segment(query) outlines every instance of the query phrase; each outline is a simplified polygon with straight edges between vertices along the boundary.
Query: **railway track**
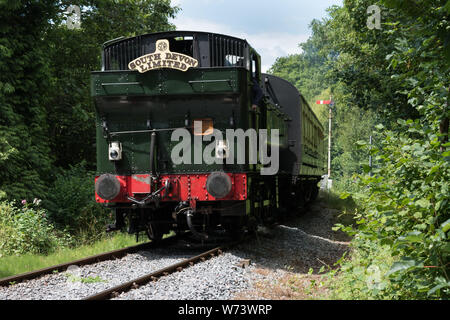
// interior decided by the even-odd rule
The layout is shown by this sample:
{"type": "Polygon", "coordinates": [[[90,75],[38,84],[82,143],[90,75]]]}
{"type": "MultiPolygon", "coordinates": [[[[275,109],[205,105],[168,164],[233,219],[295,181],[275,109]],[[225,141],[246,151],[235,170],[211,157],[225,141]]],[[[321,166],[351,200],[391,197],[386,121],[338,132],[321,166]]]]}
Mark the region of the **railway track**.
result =
{"type": "MultiPolygon", "coordinates": [[[[106,300],[114,298],[121,294],[138,288],[151,282],[157,281],[162,277],[164,277],[176,272],[181,272],[183,269],[188,268],[200,262],[204,262],[209,259],[221,255],[224,251],[236,246],[245,241],[247,241],[252,237],[247,235],[244,239],[223,245],[204,252],[193,257],[180,262],[150,273],[135,279],[87,297],[82,300],[106,300]]],[[[250,263],[249,261],[242,261],[243,264],[250,263]]]]}
{"type": "Polygon", "coordinates": [[[127,282],[88,297],[82,300],[105,300],[117,297],[120,294],[131,290],[139,288],[141,286],[153,281],[156,281],[160,278],[168,275],[175,272],[179,272],[186,268],[194,265],[199,262],[203,262],[210,258],[220,255],[225,250],[230,246],[225,247],[217,247],[200,254],[193,257],[180,262],[150,273],[133,280],[127,282]]]}
{"type": "Polygon", "coordinates": [[[144,286],[171,274],[221,255],[224,251],[241,242],[228,243],[214,248],[210,247],[202,250],[189,242],[182,236],[173,236],[156,243],[149,242],[85,258],[22,274],[0,279],[0,287],[4,287],[1,293],[2,299],[42,299],[53,299],[58,297],[61,281],[59,274],[68,277],[67,288],[73,292],[66,295],[66,299],[103,300],[115,298],[121,294],[144,286]],[[111,272],[107,276],[103,272],[103,263],[109,260],[119,259],[117,263],[123,265],[123,259],[127,259],[126,265],[135,259],[133,253],[143,252],[138,257],[152,256],[156,258],[155,263],[150,262],[149,269],[141,268],[141,272],[134,272],[134,277],[119,276],[116,281],[111,281],[111,272]],[[98,293],[81,285],[77,286],[73,284],[90,278],[105,283],[111,282],[109,287],[98,284],[98,293]],[[88,271],[77,275],[80,266],[91,268],[98,271],[88,271]],[[185,254],[176,261],[176,256],[182,252],[187,253],[192,250],[191,254],[185,254]],[[175,255],[170,254],[161,256],[161,252],[169,252],[173,251],[175,255]],[[74,289],[79,297],[74,297],[74,289]],[[167,259],[173,259],[172,264],[167,259]],[[164,259],[171,264],[164,263],[164,259]],[[128,258],[128,254],[134,257],[128,258]],[[75,269],[70,268],[75,265],[75,269]]]}
{"type": "Polygon", "coordinates": [[[107,252],[85,258],[72,261],[65,263],[52,266],[29,272],[11,276],[0,279],[0,287],[6,287],[28,280],[32,280],[54,272],[61,272],[66,271],[68,267],[75,265],[76,266],[84,266],[108,260],[118,259],[123,257],[128,254],[135,253],[139,251],[146,250],[170,244],[180,238],[177,236],[171,236],[156,243],[152,242],[148,242],[141,244],[107,252]]]}

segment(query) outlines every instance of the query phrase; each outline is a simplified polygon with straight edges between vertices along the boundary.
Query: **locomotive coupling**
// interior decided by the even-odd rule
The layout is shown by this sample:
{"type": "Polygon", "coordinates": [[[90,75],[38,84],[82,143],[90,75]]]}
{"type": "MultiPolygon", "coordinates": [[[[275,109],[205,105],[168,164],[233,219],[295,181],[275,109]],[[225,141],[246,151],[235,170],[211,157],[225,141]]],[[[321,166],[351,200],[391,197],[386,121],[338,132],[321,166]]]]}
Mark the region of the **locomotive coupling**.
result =
{"type": "Polygon", "coordinates": [[[139,200],[129,196],[127,196],[127,199],[138,205],[145,205],[151,202],[157,203],[157,206],[162,197],[165,196],[166,192],[170,190],[171,185],[169,180],[166,180],[161,188],[152,193],[151,193],[143,199],[139,200]],[[163,195],[162,192],[165,191],[163,195]]]}

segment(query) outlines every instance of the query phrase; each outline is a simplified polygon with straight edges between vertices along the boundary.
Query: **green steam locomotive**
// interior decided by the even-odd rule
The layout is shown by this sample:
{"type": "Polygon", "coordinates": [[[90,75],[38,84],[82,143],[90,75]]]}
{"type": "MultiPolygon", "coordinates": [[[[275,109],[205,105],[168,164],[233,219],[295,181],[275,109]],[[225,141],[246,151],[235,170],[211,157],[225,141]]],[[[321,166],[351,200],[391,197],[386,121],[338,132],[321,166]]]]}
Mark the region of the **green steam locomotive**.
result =
{"type": "Polygon", "coordinates": [[[254,230],[258,225],[270,223],[287,212],[305,204],[318,196],[318,181],[325,172],[326,158],[323,128],[301,94],[288,82],[275,76],[261,73],[261,57],[245,40],[225,35],[204,32],[172,31],[111,40],[103,45],[101,71],[92,72],[91,91],[96,110],[97,174],[95,181],[96,200],[115,211],[116,223],[107,227],[110,232],[128,227],[128,233],[146,232],[150,239],[156,241],[170,231],[180,232],[189,231],[194,240],[205,242],[226,237],[238,237],[245,229],[254,230]]]}

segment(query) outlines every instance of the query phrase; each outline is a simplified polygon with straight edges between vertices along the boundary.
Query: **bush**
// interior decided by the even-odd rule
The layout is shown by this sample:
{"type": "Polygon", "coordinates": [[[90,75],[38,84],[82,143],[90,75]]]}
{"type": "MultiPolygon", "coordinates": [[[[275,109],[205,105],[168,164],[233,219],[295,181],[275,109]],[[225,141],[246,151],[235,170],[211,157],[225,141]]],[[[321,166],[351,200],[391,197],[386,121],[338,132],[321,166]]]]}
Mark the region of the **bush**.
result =
{"type": "MultiPolygon", "coordinates": [[[[394,258],[393,262],[384,275],[391,283],[376,294],[388,297],[393,291],[401,299],[448,299],[450,295],[450,246],[448,237],[450,230],[450,194],[449,190],[450,172],[450,151],[445,151],[444,147],[449,147],[450,143],[442,144],[431,126],[427,126],[418,120],[397,121],[404,133],[394,133],[386,130],[381,133],[382,148],[371,150],[381,166],[373,171],[373,176],[360,176],[361,192],[353,195],[363,209],[355,217],[359,226],[357,231],[341,226],[344,231],[354,232],[360,240],[354,243],[356,250],[363,251],[368,244],[372,247],[386,246],[394,258]]],[[[377,128],[383,130],[382,125],[377,128]]]]}
{"type": "Polygon", "coordinates": [[[24,199],[21,206],[13,202],[6,201],[0,202],[0,256],[28,253],[39,254],[47,254],[53,252],[55,249],[68,246],[71,240],[69,235],[57,231],[53,225],[47,220],[47,214],[45,210],[39,207],[39,201],[36,201],[32,204],[27,204],[24,199]]]}
{"type": "Polygon", "coordinates": [[[386,275],[395,259],[391,256],[390,247],[381,245],[378,241],[370,241],[356,237],[351,244],[351,251],[349,259],[343,258],[340,262],[340,268],[329,272],[327,276],[327,284],[331,290],[330,296],[326,297],[329,299],[358,300],[383,299],[398,299],[397,290],[393,288],[391,281],[386,275]]]}
{"type": "Polygon", "coordinates": [[[49,215],[49,219],[60,229],[67,229],[76,239],[80,243],[89,243],[103,237],[105,233],[105,226],[109,220],[110,212],[95,202],[95,196],[94,185],[95,173],[86,169],[86,164],[83,162],[67,170],[57,174],[53,187],[49,190],[48,195],[43,204],[48,209],[49,215]]]}

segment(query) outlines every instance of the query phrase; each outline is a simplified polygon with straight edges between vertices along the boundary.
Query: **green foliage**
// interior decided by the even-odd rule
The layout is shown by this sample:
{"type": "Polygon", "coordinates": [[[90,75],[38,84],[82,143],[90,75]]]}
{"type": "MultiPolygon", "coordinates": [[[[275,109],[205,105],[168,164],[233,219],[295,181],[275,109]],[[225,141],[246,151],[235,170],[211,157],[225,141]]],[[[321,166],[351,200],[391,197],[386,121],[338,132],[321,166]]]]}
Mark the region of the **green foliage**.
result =
{"type": "Polygon", "coordinates": [[[94,277],[90,276],[86,277],[82,277],[68,273],[69,274],[64,274],[67,276],[68,280],[69,281],[73,282],[90,283],[99,283],[103,282],[106,283],[107,281],[103,279],[98,276],[94,277]]]}
{"type": "Polygon", "coordinates": [[[376,154],[381,166],[374,171],[374,176],[360,176],[362,194],[353,195],[358,198],[364,209],[357,217],[359,224],[358,234],[368,241],[379,241],[389,247],[398,259],[387,274],[390,278],[393,286],[401,298],[448,298],[450,294],[450,256],[448,236],[448,225],[450,221],[450,194],[449,190],[450,172],[450,162],[446,154],[441,152],[441,145],[433,128],[417,121],[399,121],[399,124],[405,133],[401,134],[385,131],[379,134],[383,137],[383,146],[376,154]]]}
{"type": "Polygon", "coordinates": [[[100,68],[102,42],[121,36],[130,36],[142,33],[170,30],[175,27],[167,21],[170,17],[174,17],[179,9],[171,6],[170,0],[95,0],[57,1],[53,0],[35,1],[13,1],[8,0],[0,2],[0,188],[10,199],[44,198],[56,167],[66,168],[86,160],[90,168],[95,167],[95,130],[94,111],[89,90],[90,72],[100,68]],[[69,5],[78,5],[81,9],[81,29],[69,30],[65,24],[67,17],[66,11],[69,5]]]}
{"type": "Polygon", "coordinates": [[[95,255],[101,253],[136,245],[136,240],[134,236],[123,233],[114,233],[107,236],[101,240],[91,244],[78,246],[76,248],[70,247],[60,247],[55,251],[47,255],[26,253],[19,256],[6,256],[0,257],[0,278],[14,275],[44,268],[95,255]]]}
{"type": "Polygon", "coordinates": [[[45,106],[48,101],[45,93],[48,89],[50,76],[46,58],[45,45],[41,42],[49,21],[56,11],[55,5],[50,1],[31,2],[27,1],[2,1],[0,5],[0,151],[0,188],[11,198],[21,199],[25,198],[42,197],[46,190],[46,184],[49,180],[53,160],[50,151],[47,132],[48,127],[45,106]]]}
{"type": "Polygon", "coordinates": [[[347,214],[353,217],[352,212],[357,209],[357,205],[349,193],[342,193],[346,195],[342,197],[342,194],[337,193],[332,190],[328,191],[321,192],[321,198],[323,202],[327,205],[327,207],[335,209],[341,211],[341,213],[338,219],[347,214]]]}
{"type": "MultiPolygon", "coordinates": [[[[64,9],[70,5],[78,5],[82,8],[80,29],[70,30],[63,24],[59,24],[52,27],[47,34],[46,43],[49,48],[48,56],[52,78],[52,90],[49,94],[50,101],[47,105],[48,122],[53,124],[49,130],[49,134],[52,152],[56,155],[56,166],[66,168],[70,165],[74,165],[84,160],[88,162],[89,167],[94,167],[95,161],[95,115],[94,108],[90,95],[90,72],[100,70],[101,64],[101,45],[105,42],[122,36],[127,37],[146,33],[171,30],[176,28],[167,20],[175,15],[178,9],[170,6],[170,0],[148,0],[142,1],[130,0],[74,1],[70,0],[62,3],[60,8],[64,9]]],[[[58,19],[63,22],[66,18],[66,14],[61,11],[58,15],[58,19]]]]}
{"type": "Polygon", "coordinates": [[[99,239],[104,236],[105,227],[109,220],[110,216],[110,212],[95,202],[94,193],[94,185],[95,173],[87,170],[85,162],[57,174],[53,187],[49,191],[47,198],[43,202],[44,206],[48,209],[49,218],[60,229],[65,229],[76,238],[78,243],[92,242],[99,239]]]}
{"type": "MultiPolygon", "coordinates": [[[[376,292],[366,292],[364,298],[435,299],[448,299],[450,295],[450,257],[448,235],[450,212],[450,194],[449,190],[450,172],[448,129],[445,125],[450,116],[448,105],[449,95],[449,61],[441,58],[445,56],[448,45],[442,35],[443,21],[448,21],[448,12],[443,9],[444,1],[431,1],[424,4],[426,8],[418,10],[415,2],[406,5],[406,1],[383,1],[390,9],[386,29],[379,37],[393,40],[387,51],[379,49],[381,54],[386,54],[386,66],[382,69],[390,75],[390,81],[384,80],[395,89],[393,101],[407,100],[407,107],[389,109],[381,115],[387,120],[406,114],[401,111],[409,110],[407,114],[418,119],[398,120],[387,129],[382,125],[376,125],[378,145],[370,150],[366,141],[360,141],[356,144],[362,150],[373,155],[377,164],[372,176],[359,175],[359,192],[352,194],[362,208],[356,215],[358,228],[344,227],[357,238],[352,242],[359,258],[343,262],[342,267],[349,274],[343,274],[338,291],[351,284],[351,278],[358,274],[354,269],[361,261],[365,263],[386,250],[394,259],[387,270],[384,266],[381,275],[385,280],[376,292]],[[370,246],[371,252],[365,249],[370,246]]],[[[355,2],[347,6],[346,10],[354,9],[355,2]]],[[[353,92],[353,83],[347,87],[353,92]]]]}
{"type": "MultiPolygon", "coordinates": [[[[349,79],[341,76],[344,67],[355,68],[354,64],[347,61],[361,60],[360,75],[367,74],[367,62],[363,53],[356,57],[354,51],[348,52],[350,44],[358,45],[349,33],[349,23],[342,20],[350,18],[343,8],[333,7],[329,9],[332,18],[324,21],[315,20],[311,23],[312,35],[308,41],[300,45],[303,51],[301,54],[278,58],[269,72],[284,78],[296,86],[314,109],[324,128],[328,128],[328,107],[323,105],[315,105],[316,100],[328,99],[331,95],[336,103],[332,111],[332,176],[335,190],[348,190],[355,187],[351,178],[354,173],[363,173],[363,164],[368,165],[370,155],[354,147],[357,140],[364,139],[368,141],[379,116],[364,101],[365,94],[370,94],[370,86],[365,84],[358,89],[365,91],[363,96],[357,92],[352,92],[348,84],[349,79]],[[348,50],[342,54],[343,49],[348,50]]],[[[387,66],[388,64],[383,57],[379,63],[387,66]]],[[[353,86],[362,86],[359,82],[353,86]]],[[[379,86],[373,86],[379,91],[379,86]]],[[[359,77],[352,79],[356,81],[359,77]]]]}
{"type": "MultiPolygon", "coordinates": [[[[370,152],[356,148],[358,141],[362,140],[369,143],[369,139],[373,134],[376,118],[375,112],[371,110],[365,110],[355,106],[337,105],[333,112],[334,119],[333,124],[334,128],[332,138],[332,143],[333,147],[332,152],[332,175],[336,182],[334,186],[338,190],[345,190],[349,191],[354,190],[354,185],[352,176],[356,173],[362,173],[365,165],[368,168],[370,152]]],[[[379,142],[374,139],[374,144],[379,142]]]]}
{"type": "Polygon", "coordinates": [[[45,210],[39,207],[39,200],[36,200],[34,204],[27,204],[24,200],[22,205],[6,201],[0,202],[0,256],[22,254],[26,253],[43,254],[47,254],[54,251],[59,248],[67,246],[71,241],[70,236],[57,231],[54,227],[47,219],[47,214],[45,210]]]}
{"type": "MultiPolygon", "coordinates": [[[[17,199],[32,199],[36,197],[43,199],[51,218],[61,230],[66,228],[79,239],[101,236],[107,213],[95,204],[93,196],[93,174],[77,166],[64,173],[60,168],[66,169],[86,160],[85,167],[92,169],[95,165],[95,132],[94,109],[89,90],[90,72],[100,69],[102,43],[120,36],[126,37],[144,33],[171,30],[175,28],[168,20],[174,17],[179,9],[171,6],[170,0],[64,0],[20,1],[5,0],[0,2],[0,198],[17,199]],[[81,9],[81,29],[69,30],[65,24],[68,5],[78,5],[81,9]]],[[[11,234],[17,231],[8,229],[11,234]]]]}
{"type": "Polygon", "coordinates": [[[326,276],[326,285],[331,289],[329,298],[334,299],[353,300],[357,299],[361,300],[382,299],[399,299],[400,297],[392,286],[390,279],[386,274],[390,269],[391,265],[394,261],[389,246],[383,246],[376,242],[372,242],[360,238],[356,238],[352,242],[353,249],[350,258],[339,260],[340,268],[329,272],[326,276]]]}
{"type": "Polygon", "coordinates": [[[322,37],[325,37],[325,25],[321,22],[317,20],[313,20],[309,26],[312,30],[313,36],[304,43],[299,45],[303,51],[302,53],[278,58],[268,72],[287,80],[293,84],[304,95],[306,100],[312,105],[313,104],[311,99],[317,96],[324,90],[328,88],[327,84],[324,80],[324,76],[327,72],[328,58],[326,54],[323,50],[324,44],[322,41],[327,41],[322,37]]]}
{"type": "MultiPolygon", "coordinates": [[[[355,215],[357,225],[337,226],[354,236],[352,258],[342,260],[338,280],[333,283],[335,297],[354,299],[448,299],[450,295],[449,261],[450,197],[449,186],[450,176],[449,109],[450,89],[449,75],[450,49],[449,15],[450,0],[421,1],[391,0],[344,0],[344,6],[329,8],[330,18],[316,24],[312,34],[302,54],[278,60],[272,70],[294,82],[301,91],[311,87],[307,79],[311,80],[321,94],[328,86],[336,103],[333,113],[332,173],[335,188],[344,191],[343,198],[352,197],[358,204],[355,215]],[[377,4],[382,10],[382,30],[367,28],[367,7],[377,4]],[[310,63],[310,54],[316,54],[318,64],[310,63]],[[368,164],[369,154],[374,158],[372,171],[368,164]],[[374,143],[371,147],[368,142],[370,134],[374,136],[374,143]],[[323,73],[325,77],[319,81],[318,72],[323,73]],[[372,272],[378,270],[375,282],[372,272]]],[[[322,114],[322,122],[327,118],[322,114]]]]}

